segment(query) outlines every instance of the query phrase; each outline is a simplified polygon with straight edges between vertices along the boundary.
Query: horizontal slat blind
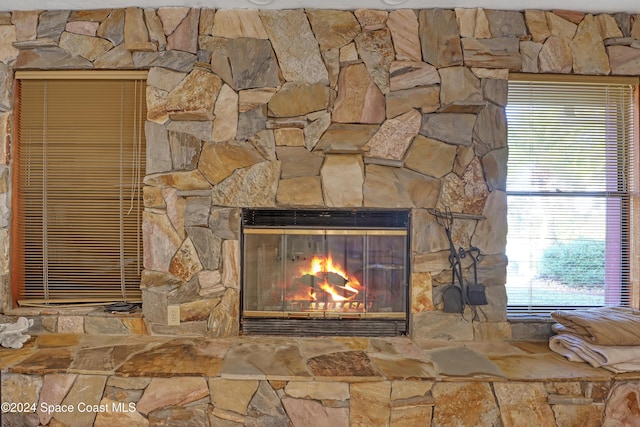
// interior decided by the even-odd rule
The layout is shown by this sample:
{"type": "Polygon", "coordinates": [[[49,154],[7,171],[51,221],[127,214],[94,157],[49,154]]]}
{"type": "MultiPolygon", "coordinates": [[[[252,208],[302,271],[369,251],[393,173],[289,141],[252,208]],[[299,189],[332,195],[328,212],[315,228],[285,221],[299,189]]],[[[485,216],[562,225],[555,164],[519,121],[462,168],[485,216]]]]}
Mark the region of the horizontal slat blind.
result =
{"type": "Polygon", "coordinates": [[[507,185],[508,203],[508,231],[507,254],[509,259],[507,286],[510,313],[533,313],[548,312],[556,308],[611,305],[628,305],[630,276],[630,195],[633,180],[634,86],[626,82],[620,83],[599,79],[600,83],[536,81],[510,81],[507,111],[509,156],[507,185]]]}
{"type": "Polygon", "coordinates": [[[29,301],[108,301],[135,300],[140,298],[139,279],[142,268],[141,205],[141,181],[144,168],[144,154],[145,84],[139,80],[52,80],[19,80],[19,94],[17,160],[17,207],[16,224],[19,254],[14,262],[14,277],[23,279],[18,288],[18,299],[29,301]]]}

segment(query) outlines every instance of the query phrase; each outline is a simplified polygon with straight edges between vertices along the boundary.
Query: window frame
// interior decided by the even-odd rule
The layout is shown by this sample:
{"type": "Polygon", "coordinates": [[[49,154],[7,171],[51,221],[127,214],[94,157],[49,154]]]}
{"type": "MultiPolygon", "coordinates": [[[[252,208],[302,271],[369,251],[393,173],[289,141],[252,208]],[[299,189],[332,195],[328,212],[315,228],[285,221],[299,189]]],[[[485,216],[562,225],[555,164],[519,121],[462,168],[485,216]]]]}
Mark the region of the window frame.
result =
{"type": "MultiPolygon", "coordinates": [[[[19,218],[23,213],[19,202],[20,182],[18,157],[21,142],[19,133],[20,107],[22,96],[20,91],[21,85],[20,81],[29,80],[45,80],[49,81],[60,80],[78,81],[97,80],[130,81],[140,81],[143,86],[137,90],[143,95],[141,106],[146,111],[146,100],[144,96],[148,74],[148,70],[72,70],[56,71],[42,70],[40,71],[16,71],[14,77],[14,103],[13,132],[14,136],[11,149],[11,181],[12,185],[11,206],[12,211],[11,228],[11,256],[10,260],[11,292],[10,299],[13,307],[18,307],[21,288],[24,284],[25,257],[21,250],[24,246],[20,235],[19,218]]],[[[103,296],[94,300],[90,298],[78,298],[79,301],[67,301],[63,299],[52,299],[48,301],[34,300],[23,305],[81,303],[103,302],[107,299],[103,296]]],[[[145,173],[144,166],[146,154],[144,147],[139,154],[139,178],[140,204],[142,200],[142,184],[145,173]]],[[[136,122],[140,127],[139,131],[142,138],[142,143],[146,145],[146,139],[144,135],[144,128],[146,120],[146,114],[142,114],[136,122]]],[[[130,302],[141,302],[140,295],[126,300],[130,302]]],[[[138,233],[141,243],[142,239],[142,224],[140,220],[138,233]]],[[[140,251],[140,264],[144,260],[140,251]]],[[[112,301],[121,301],[124,299],[115,299],[112,301]]],[[[140,265],[140,273],[144,268],[140,265]]],[[[139,209],[144,209],[142,204],[139,209]]]]}
{"type": "MultiPolygon", "coordinates": [[[[637,234],[640,230],[640,199],[638,194],[640,181],[640,166],[638,162],[640,155],[640,125],[639,116],[640,104],[639,100],[640,86],[640,78],[627,76],[600,76],[568,75],[520,73],[509,73],[508,82],[515,81],[574,83],[614,83],[629,84],[633,86],[632,97],[632,117],[633,123],[631,137],[631,149],[633,153],[632,163],[634,162],[630,178],[628,196],[628,232],[626,236],[628,240],[628,261],[627,306],[637,309],[640,307],[640,239],[637,234]]],[[[546,315],[554,309],[567,308],[579,308],[579,306],[550,306],[549,310],[540,309],[531,311],[523,309],[521,305],[511,305],[507,304],[507,313],[509,317],[514,317],[546,315]]],[[[510,191],[506,188],[506,195],[518,195],[519,191],[510,191]]],[[[508,288],[508,282],[504,285],[508,288]]],[[[507,104],[505,108],[505,117],[506,113],[507,104]]],[[[509,140],[506,145],[509,147],[509,140]]]]}

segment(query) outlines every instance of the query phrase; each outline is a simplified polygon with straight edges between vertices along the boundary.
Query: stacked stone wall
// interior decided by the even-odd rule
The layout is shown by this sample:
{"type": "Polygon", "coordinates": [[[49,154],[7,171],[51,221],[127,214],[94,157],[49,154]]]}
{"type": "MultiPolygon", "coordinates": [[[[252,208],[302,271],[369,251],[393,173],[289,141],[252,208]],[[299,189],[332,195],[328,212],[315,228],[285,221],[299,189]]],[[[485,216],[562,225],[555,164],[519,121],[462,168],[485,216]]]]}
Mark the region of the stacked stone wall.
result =
{"type": "Polygon", "coordinates": [[[513,336],[506,315],[506,202],[507,126],[505,113],[509,72],[639,76],[640,72],[640,16],[625,13],[596,15],[562,11],[500,11],[475,8],[412,10],[224,10],[181,8],[80,10],[0,12],[0,225],[0,301],[4,310],[10,309],[9,238],[11,157],[14,75],[15,70],[109,70],[148,69],[146,138],[147,142],[143,233],[145,270],[141,281],[146,328],[133,328],[155,334],[228,336],[239,334],[239,212],[242,207],[412,208],[411,335],[418,338],[506,340],[513,336]],[[478,279],[486,285],[489,304],[479,308],[477,322],[442,312],[441,290],[450,280],[447,240],[431,211],[447,207],[460,216],[452,230],[457,246],[478,246],[484,255],[478,279]],[[181,326],[167,326],[167,305],[180,305],[181,326]]]}

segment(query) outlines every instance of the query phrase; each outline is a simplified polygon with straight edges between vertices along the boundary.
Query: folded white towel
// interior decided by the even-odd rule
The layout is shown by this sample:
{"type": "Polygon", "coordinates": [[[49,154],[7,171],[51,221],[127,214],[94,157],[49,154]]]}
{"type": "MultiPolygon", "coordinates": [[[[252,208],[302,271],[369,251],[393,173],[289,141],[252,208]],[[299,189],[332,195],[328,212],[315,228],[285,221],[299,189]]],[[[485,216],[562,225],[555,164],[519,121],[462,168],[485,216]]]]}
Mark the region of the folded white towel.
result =
{"type": "Polygon", "coordinates": [[[549,341],[549,346],[551,350],[565,357],[571,361],[587,362],[594,367],[601,367],[616,373],[635,371],[640,371],[640,346],[635,345],[631,346],[621,346],[601,345],[593,344],[573,334],[560,334],[551,337],[549,341]]]}

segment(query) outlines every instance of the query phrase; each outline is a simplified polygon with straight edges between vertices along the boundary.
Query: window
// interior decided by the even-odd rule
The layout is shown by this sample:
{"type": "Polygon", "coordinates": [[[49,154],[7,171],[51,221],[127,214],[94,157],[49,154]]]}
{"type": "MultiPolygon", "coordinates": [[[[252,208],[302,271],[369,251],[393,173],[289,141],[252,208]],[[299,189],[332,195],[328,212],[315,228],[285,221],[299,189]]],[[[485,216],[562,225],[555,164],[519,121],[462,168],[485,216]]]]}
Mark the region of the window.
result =
{"type": "Polygon", "coordinates": [[[633,184],[635,113],[637,79],[619,78],[584,79],[573,76],[556,82],[545,76],[517,75],[510,78],[507,110],[509,155],[507,185],[508,223],[507,255],[509,262],[507,273],[508,309],[510,313],[547,313],[554,309],[610,305],[630,305],[631,195],[633,184]]]}
{"type": "Polygon", "coordinates": [[[142,205],[141,182],[144,172],[145,143],[144,124],[146,117],[145,84],[146,72],[123,72],[17,72],[16,143],[14,149],[12,248],[12,270],[13,298],[18,304],[135,301],[140,299],[139,281],[142,268],[142,247],[141,224],[142,205]]]}

